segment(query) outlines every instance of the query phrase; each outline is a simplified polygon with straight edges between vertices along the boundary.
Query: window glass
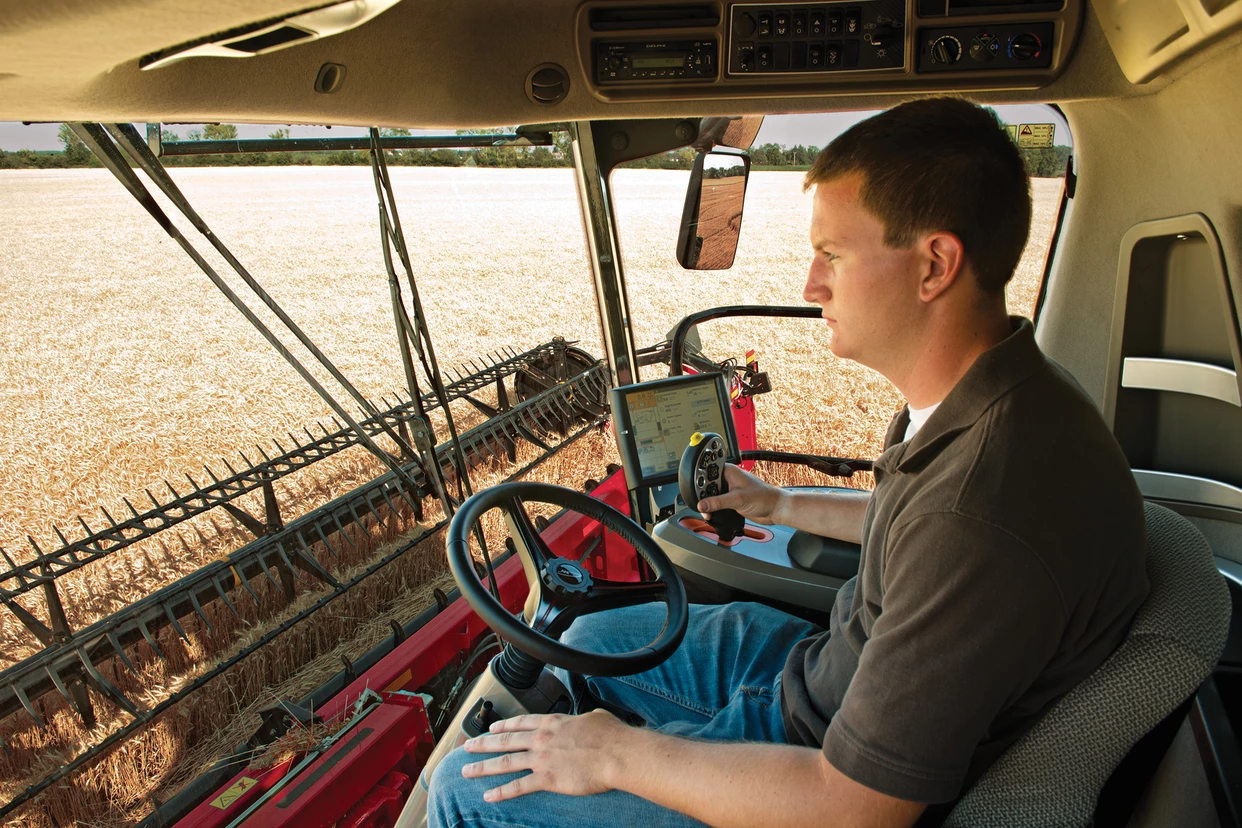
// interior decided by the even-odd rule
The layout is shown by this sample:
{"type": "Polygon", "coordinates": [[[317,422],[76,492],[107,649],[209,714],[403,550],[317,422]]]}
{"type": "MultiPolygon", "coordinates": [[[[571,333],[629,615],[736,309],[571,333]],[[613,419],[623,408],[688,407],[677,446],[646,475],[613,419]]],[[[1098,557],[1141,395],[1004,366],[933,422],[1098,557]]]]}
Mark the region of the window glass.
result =
{"type": "MultiPolygon", "coordinates": [[[[723,271],[685,271],[676,264],[674,252],[692,155],[685,151],[642,162],[612,174],[636,342],[641,346],[660,340],[686,314],[709,307],[734,304],[806,305],[801,295],[810,259],[809,228],[813,193],[802,192],[803,176],[820,149],[842,131],[875,112],[768,116],[751,149],[752,164],[737,256],[731,269],[723,271]],[[681,171],[660,169],[656,166],[684,167],[681,171]]],[[[710,322],[699,327],[707,356],[742,360],[747,349],[757,349],[761,368],[769,370],[774,392],[756,398],[761,448],[871,459],[879,454],[887,424],[905,402],[884,376],[831,353],[827,329],[820,320],[739,319],[710,322]]],[[[1051,147],[1022,149],[1032,176],[1033,222],[1027,247],[1006,295],[1010,313],[1033,317],[1061,196],[1065,161],[1070,151],[1068,128],[1057,111],[1043,105],[997,107],[998,114],[1022,145],[1044,140],[1051,147]]],[[[783,483],[806,482],[804,473],[774,468],[771,476],[783,483]]]]}

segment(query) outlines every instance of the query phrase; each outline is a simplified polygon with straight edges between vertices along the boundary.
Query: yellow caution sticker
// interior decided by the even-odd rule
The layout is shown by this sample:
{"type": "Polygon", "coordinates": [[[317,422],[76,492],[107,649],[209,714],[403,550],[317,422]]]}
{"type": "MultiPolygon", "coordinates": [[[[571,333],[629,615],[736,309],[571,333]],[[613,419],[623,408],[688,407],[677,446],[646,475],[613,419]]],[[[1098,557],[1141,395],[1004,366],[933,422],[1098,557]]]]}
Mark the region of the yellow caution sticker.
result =
{"type": "Polygon", "coordinates": [[[1020,124],[1017,135],[1017,140],[1019,148],[1035,148],[1052,147],[1054,143],[1055,131],[1055,125],[1050,123],[1042,124],[1020,124]]]}
{"type": "Polygon", "coordinates": [[[228,809],[250,789],[258,784],[258,780],[247,777],[242,777],[218,797],[210,802],[210,806],[223,810],[228,809]]]}

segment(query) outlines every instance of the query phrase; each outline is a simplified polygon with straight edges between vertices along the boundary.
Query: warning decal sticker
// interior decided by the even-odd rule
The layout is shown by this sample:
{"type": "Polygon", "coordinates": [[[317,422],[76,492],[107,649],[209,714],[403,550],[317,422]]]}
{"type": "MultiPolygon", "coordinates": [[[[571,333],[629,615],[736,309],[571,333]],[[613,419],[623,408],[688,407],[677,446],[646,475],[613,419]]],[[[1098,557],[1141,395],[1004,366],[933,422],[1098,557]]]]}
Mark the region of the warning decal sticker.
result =
{"type": "Polygon", "coordinates": [[[1021,124],[1018,130],[1018,145],[1022,148],[1037,148],[1053,146],[1055,125],[1051,123],[1041,124],[1021,124]]]}
{"type": "Polygon", "coordinates": [[[211,801],[210,805],[221,810],[225,810],[229,808],[251,788],[257,784],[258,780],[247,777],[242,777],[217,798],[211,801]]]}

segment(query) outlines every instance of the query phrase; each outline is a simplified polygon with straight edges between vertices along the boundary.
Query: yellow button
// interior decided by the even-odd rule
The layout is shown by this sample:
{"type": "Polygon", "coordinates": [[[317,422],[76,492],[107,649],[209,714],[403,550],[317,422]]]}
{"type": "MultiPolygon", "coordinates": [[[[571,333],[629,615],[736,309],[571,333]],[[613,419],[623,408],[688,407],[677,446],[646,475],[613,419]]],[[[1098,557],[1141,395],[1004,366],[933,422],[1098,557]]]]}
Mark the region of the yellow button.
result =
{"type": "Polygon", "coordinates": [[[696,432],[692,434],[690,440],[689,445],[693,447],[698,445],[704,440],[704,435],[700,432],[696,432]]]}

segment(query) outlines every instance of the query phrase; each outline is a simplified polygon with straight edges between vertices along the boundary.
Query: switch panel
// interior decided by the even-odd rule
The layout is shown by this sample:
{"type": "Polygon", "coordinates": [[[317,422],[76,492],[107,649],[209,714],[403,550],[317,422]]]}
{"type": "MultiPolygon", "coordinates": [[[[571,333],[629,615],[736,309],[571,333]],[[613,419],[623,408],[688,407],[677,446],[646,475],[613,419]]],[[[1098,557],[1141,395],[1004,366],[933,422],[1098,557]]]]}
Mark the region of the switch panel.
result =
{"type": "Polygon", "coordinates": [[[761,4],[736,4],[731,7],[728,60],[728,74],[741,76],[756,75],[897,69],[905,68],[906,0],[847,0],[826,5],[810,3],[773,5],[761,4]]]}
{"type": "Polygon", "coordinates": [[[916,40],[916,63],[918,73],[953,71],[1031,69],[1051,67],[1054,26],[1053,22],[1038,22],[982,26],[962,26],[919,29],[916,40]]]}

